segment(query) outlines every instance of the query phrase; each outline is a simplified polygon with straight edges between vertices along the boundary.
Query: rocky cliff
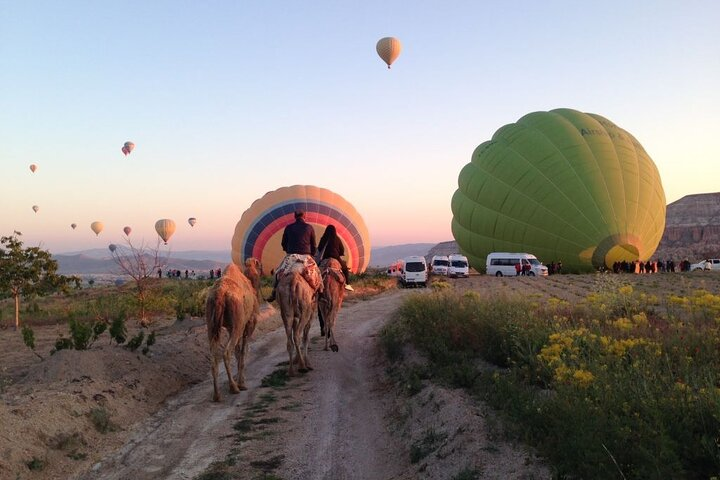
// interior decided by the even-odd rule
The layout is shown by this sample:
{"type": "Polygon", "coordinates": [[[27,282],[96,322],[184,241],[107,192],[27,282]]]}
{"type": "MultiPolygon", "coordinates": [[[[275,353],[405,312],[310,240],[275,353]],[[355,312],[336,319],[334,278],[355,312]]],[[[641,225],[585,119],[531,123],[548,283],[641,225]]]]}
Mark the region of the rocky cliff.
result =
{"type": "Polygon", "coordinates": [[[666,215],[666,227],[655,257],[663,259],[665,258],[698,260],[702,258],[717,258],[720,253],[720,193],[709,193],[688,195],[668,205],[666,215]]]}

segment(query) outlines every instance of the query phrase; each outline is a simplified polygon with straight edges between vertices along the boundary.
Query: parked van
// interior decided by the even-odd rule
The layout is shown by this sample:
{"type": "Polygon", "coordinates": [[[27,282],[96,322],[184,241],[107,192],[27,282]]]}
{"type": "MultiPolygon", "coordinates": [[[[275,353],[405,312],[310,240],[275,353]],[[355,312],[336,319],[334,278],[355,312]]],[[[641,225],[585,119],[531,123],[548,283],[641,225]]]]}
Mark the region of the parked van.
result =
{"type": "Polygon", "coordinates": [[[428,270],[424,256],[408,256],[403,259],[402,262],[400,277],[400,283],[402,287],[406,288],[410,286],[419,286],[426,287],[427,283],[428,270]]]}
{"type": "Polygon", "coordinates": [[[698,263],[692,264],[690,268],[691,271],[700,270],[716,270],[720,269],[720,259],[707,259],[698,263]]]}
{"type": "Polygon", "coordinates": [[[548,276],[548,270],[534,255],[525,253],[492,252],[487,257],[486,270],[488,275],[503,276],[517,276],[515,264],[520,264],[521,268],[526,265],[529,265],[529,270],[526,270],[526,274],[530,276],[548,276]]]}
{"type": "Polygon", "coordinates": [[[450,277],[469,277],[469,266],[468,259],[464,255],[458,254],[453,254],[448,256],[449,264],[447,275],[450,277]]]}
{"type": "Polygon", "coordinates": [[[449,260],[448,256],[440,255],[436,255],[432,257],[430,264],[430,270],[432,274],[439,275],[448,275],[449,260]]]}

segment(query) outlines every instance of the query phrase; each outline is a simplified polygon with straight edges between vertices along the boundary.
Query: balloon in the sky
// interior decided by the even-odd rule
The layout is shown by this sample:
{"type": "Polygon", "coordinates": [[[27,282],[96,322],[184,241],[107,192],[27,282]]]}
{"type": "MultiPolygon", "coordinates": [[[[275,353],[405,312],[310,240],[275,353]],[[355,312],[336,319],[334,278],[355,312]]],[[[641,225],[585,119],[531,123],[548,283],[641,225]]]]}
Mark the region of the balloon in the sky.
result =
{"type": "Polygon", "coordinates": [[[476,269],[484,268],[487,254],[491,252],[530,252],[545,262],[562,261],[564,270],[584,271],[613,266],[614,261],[649,260],[656,249],[664,231],[666,206],[665,195],[657,168],[642,146],[631,134],[599,115],[568,109],[559,109],[548,112],[535,112],[499,129],[492,138],[476,148],[469,163],[459,172],[459,186],[452,199],[452,232],[459,246],[476,269]]]}
{"type": "Polygon", "coordinates": [[[126,156],[131,153],[134,149],[136,145],[132,142],[128,141],[123,145],[122,149],[121,149],[125,156],[126,156]]]}
{"type": "Polygon", "coordinates": [[[131,227],[127,226],[126,225],[123,229],[123,233],[124,232],[126,236],[129,236],[132,230],[131,227]]]}
{"type": "Polygon", "coordinates": [[[117,248],[118,247],[114,244],[110,244],[108,247],[111,252],[115,252],[115,251],[117,248]]]}
{"type": "Polygon", "coordinates": [[[391,37],[384,37],[379,40],[376,45],[376,50],[381,59],[386,63],[389,69],[394,61],[397,59],[401,52],[402,48],[401,42],[397,38],[391,37]]]}
{"type": "Polygon", "coordinates": [[[259,259],[268,270],[277,267],[284,256],[281,244],[282,235],[285,227],[295,221],[294,212],[299,209],[305,212],[305,221],[313,226],[318,243],[327,225],[333,224],[344,247],[346,263],[352,272],[361,273],[367,268],[370,258],[370,243],[368,231],[363,219],[354,207],[341,196],[329,190],[314,186],[296,185],[281,188],[266,194],[254,202],[242,215],[236,226],[231,245],[233,262],[239,265],[244,265],[245,260],[251,257],[259,259]]]}
{"type": "Polygon", "coordinates": [[[197,221],[196,218],[192,217],[191,216],[188,220],[189,225],[193,228],[197,221]]]}
{"type": "Polygon", "coordinates": [[[32,209],[36,214],[38,212],[39,208],[39,206],[38,205],[34,205],[33,204],[32,209]]]}
{"type": "Polygon", "coordinates": [[[76,229],[77,225],[76,223],[73,223],[70,225],[73,230],[76,229]]]}
{"type": "Polygon", "coordinates": [[[30,168],[31,172],[33,172],[34,173],[37,169],[37,165],[35,164],[31,164],[29,168],[30,168]]]}
{"type": "Polygon", "coordinates": [[[176,227],[175,222],[170,219],[159,219],[155,224],[155,229],[158,234],[162,239],[166,245],[171,236],[174,234],[176,227]]]}
{"type": "Polygon", "coordinates": [[[90,227],[93,232],[97,234],[95,235],[98,236],[101,231],[102,231],[104,227],[103,223],[99,221],[94,221],[96,222],[92,222],[90,227]]]}

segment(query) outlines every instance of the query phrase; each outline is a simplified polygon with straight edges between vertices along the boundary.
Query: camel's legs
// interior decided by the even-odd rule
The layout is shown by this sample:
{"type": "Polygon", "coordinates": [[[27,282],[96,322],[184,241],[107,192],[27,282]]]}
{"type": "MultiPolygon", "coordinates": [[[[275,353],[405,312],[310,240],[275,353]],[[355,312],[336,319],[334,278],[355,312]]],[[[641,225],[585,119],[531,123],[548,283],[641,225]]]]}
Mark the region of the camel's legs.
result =
{"type": "Polygon", "coordinates": [[[219,390],[218,381],[218,375],[219,371],[217,354],[216,350],[215,345],[211,345],[211,361],[213,381],[213,389],[214,387],[213,400],[215,402],[219,402],[221,398],[219,390]]]}
{"type": "Polygon", "coordinates": [[[244,371],[245,359],[248,344],[249,340],[248,336],[244,335],[242,339],[239,341],[235,351],[238,366],[237,383],[240,390],[246,390],[244,371]]]}

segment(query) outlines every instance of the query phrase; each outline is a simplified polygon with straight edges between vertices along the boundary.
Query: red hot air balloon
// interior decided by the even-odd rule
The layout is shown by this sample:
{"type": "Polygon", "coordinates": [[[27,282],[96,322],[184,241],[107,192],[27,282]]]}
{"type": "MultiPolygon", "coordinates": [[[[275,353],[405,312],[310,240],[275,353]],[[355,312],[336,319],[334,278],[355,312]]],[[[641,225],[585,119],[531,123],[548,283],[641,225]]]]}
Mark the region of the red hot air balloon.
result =
{"type": "Polygon", "coordinates": [[[129,236],[132,230],[131,227],[127,226],[126,225],[123,229],[123,233],[124,232],[126,236],[129,236]]]}

